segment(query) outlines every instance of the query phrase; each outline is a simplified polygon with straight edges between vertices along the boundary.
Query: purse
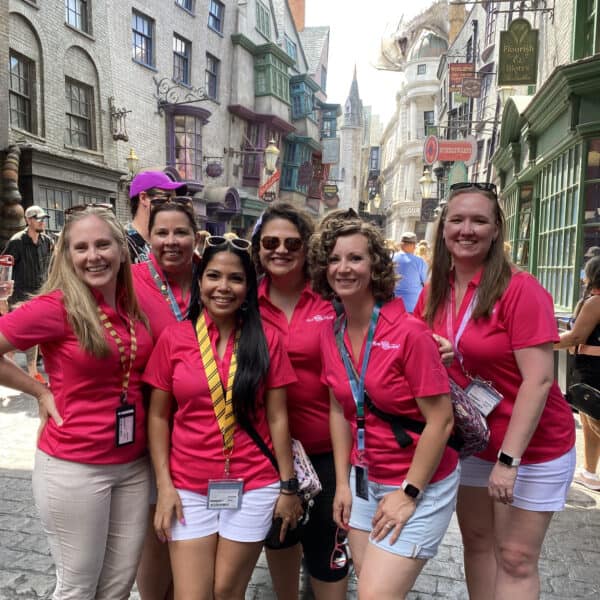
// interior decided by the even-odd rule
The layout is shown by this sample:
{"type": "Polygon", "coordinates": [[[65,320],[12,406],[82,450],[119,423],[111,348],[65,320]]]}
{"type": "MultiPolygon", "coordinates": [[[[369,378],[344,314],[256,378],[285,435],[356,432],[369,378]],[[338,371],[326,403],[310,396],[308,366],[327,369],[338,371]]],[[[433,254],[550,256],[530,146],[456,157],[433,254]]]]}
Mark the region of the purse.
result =
{"type": "Polygon", "coordinates": [[[566,395],[566,399],[569,404],[581,412],[594,419],[600,419],[600,391],[590,385],[583,383],[578,383],[570,386],[566,395]]]}

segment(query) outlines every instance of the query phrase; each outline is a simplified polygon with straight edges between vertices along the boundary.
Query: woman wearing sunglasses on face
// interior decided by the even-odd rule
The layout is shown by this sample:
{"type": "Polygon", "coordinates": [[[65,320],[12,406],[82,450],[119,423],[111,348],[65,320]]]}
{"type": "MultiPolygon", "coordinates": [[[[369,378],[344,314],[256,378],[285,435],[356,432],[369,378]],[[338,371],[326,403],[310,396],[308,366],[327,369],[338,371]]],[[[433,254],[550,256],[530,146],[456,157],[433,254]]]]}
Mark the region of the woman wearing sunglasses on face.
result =
{"type": "Polygon", "coordinates": [[[321,339],[322,378],[331,390],[330,425],[335,461],[336,485],[333,513],[338,526],[348,530],[350,548],[359,579],[358,589],[360,600],[405,598],[427,560],[435,555],[453,512],[458,484],[457,453],[445,445],[454,424],[447,374],[442,364],[437,346],[425,325],[406,312],[402,299],[394,299],[395,278],[391,251],[387,250],[381,233],[374,225],[352,218],[329,219],[312,240],[309,255],[314,288],[325,298],[337,297],[342,302],[343,314],[323,329],[321,339]],[[377,415],[373,406],[386,413],[419,421],[425,425],[420,436],[405,430],[401,446],[390,424],[377,415]]]}
{"type": "Polygon", "coordinates": [[[332,449],[328,423],[329,399],[328,388],[321,381],[321,368],[319,344],[322,327],[333,322],[335,315],[331,302],[325,300],[313,291],[308,280],[306,257],[309,239],[314,230],[310,216],[288,204],[275,202],[263,214],[253,236],[253,257],[258,272],[264,275],[259,284],[259,305],[262,319],[280,332],[298,381],[287,388],[289,421],[292,436],[302,442],[320,478],[323,488],[310,511],[309,520],[300,530],[300,538],[291,547],[267,549],[267,556],[275,591],[280,600],[288,600],[298,596],[300,564],[303,552],[316,600],[343,600],[346,596],[348,566],[336,550],[336,543],[340,534],[332,517],[332,504],[335,491],[335,478],[332,449]],[[332,562],[332,555],[338,556],[338,560],[332,562]]]}
{"type": "Polygon", "coordinates": [[[109,208],[72,207],[65,215],[65,225],[56,246],[48,279],[39,295],[0,320],[0,354],[41,344],[50,383],[49,389],[27,376],[13,362],[0,358],[0,383],[38,398],[41,421],[33,477],[33,492],[56,567],[55,600],[109,599],[129,597],[146,529],[148,509],[149,473],[146,451],[145,411],[142,400],[141,374],[151,352],[152,342],[133,291],[125,232],[109,208]]]}
{"type": "MultiPolygon", "coordinates": [[[[192,275],[198,232],[191,198],[186,197],[153,198],[150,203],[149,226],[150,260],[132,266],[134,286],[139,304],[148,318],[155,342],[165,327],[181,321],[187,317],[192,287],[192,275]]],[[[153,525],[156,497],[155,485],[150,496],[150,521],[136,580],[142,600],[163,600],[172,596],[172,578],[167,545],[158,540],[153,525]]]]}
{"type": "Polygon", "coordinates": [[[166,328],[160,337],[147,366],[144,380],[152,386],[148,425],[150,447],[158,485],[158,500],[154,523],[158,536],[168,540],[176,598],[213,598],[242,599],[274,515],[283,519],[282,538],[288,527],[294,527],[302,511],[297,495],[287,490],[294,476],[287,416],[285,387],[296,380],[276,331],[261,324],[256,295],[256,277],[250,256],[250,243],[245,240],[212,236],[207,239],[202,261],[197,265],[188,320],[166,328]],[[274,451],[279,467],[278,473],[247,432],[251,427],[274,451]]]}
{"type": "Polygon", "coordinates": [[[554,511],[563,509],[575,465],[575,434],[573,417],[554,379],[552,345],[558,338],[551,297],[531,275],[519,271],[507,261],[504,251],[504,219],[494,184],[460,183],[451,187],[448,202],[442,213],[435,238],[431,282],[423,291],[415,310],[435,331],[450,338],[454,343],[456,359],[448,371],[453,379],[464,387],[470,386],[470,394],[487,416],[491,437],[487,449],[476,456],[463,460],[457,510],[464,546],[465,568],[470,599],[505,598],[533,599],[539,597],[538,560],[542,543],[554,511]]]}

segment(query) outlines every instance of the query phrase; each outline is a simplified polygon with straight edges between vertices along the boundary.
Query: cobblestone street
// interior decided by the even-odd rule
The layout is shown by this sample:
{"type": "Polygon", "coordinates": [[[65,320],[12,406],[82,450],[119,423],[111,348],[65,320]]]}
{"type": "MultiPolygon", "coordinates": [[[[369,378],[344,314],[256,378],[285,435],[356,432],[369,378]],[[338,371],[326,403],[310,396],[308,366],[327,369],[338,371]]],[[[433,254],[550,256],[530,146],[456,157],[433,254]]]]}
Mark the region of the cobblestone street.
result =
{"type": "MultiPolygon", "coordinates": [[[[31,494],[31,473],[37,424],[35,404],[31,398],[0,387],[0,541],[0,600],[33,600],[50,598],[54,583],[53,565],[45,537],[41,529],[31,494]]],[[[542,600],[595,599],[600,598],[600,495],[575,485],[571,488],[567,510],[554,517],[544,545],[541,562],[542,600]]],[[[462,567],[462,549],[457,525],[454,519],[436,558],[429,562],[410,595],[410,600],[424,600],[443,598],[461,600],[467,598],[462,567]]],[[[268,600],[275,599],[263,554],[256,568],[246,596],[247,599],[268,600]]],[[[348,598],[356,598],[356,585],[352,580],[348,598]]],[[[303,599],[312,597],[303,584],[303,599]]],[[[581,452],[580,430],[578,426],[578,455],[581,452]]],[[[131,600],[139,600],[135,590],[131,596],[131,600]]]]}

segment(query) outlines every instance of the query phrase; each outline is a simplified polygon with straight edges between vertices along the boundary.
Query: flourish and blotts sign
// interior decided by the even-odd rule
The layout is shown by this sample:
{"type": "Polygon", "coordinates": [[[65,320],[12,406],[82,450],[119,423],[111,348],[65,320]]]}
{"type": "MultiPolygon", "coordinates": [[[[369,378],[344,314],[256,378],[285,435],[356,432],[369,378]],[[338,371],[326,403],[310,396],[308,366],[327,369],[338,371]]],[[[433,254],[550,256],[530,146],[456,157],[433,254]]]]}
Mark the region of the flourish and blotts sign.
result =
{"type": "Polygon", "coordinates": [[[531,85],[536,84],[537,80],[538,52],[538,30],[534,30],[526,19],[515,19],[507,31],[502,31],[500,35],[500,43],[498,77],[498,86],[531,85]]]}

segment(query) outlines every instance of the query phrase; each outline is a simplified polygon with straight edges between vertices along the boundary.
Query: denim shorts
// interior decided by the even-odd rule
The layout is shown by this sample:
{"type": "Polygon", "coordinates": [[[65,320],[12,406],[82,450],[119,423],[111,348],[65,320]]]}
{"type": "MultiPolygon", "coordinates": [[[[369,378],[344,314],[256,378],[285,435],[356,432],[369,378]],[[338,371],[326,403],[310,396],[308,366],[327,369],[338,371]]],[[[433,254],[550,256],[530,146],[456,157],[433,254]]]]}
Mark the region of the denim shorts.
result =
{"type": "MultiPolygon", "coordinates": [[[[553,512],[563,510],[574,473],[576,460],[576,453],[574,447],[559,458],[542,463],[519,465],[514,489],[512,506],[525,510],[540,512],[549,511],[553,512]]],[[[474,487],[488,487],[489,477],[493,468],[496,463],[472,456],[461,460],[461,478],[460,485],[474,487]]]]}
{"type": "MultiPolygon", "coordinates": [[[[391,553],[409,558],[428,559],[436,555],[438,547],[444,536],[454,511],[460,475],[460,466],[444,479],[428,485],[424,491],[424,495],[417,503],[416,510],[404,526],[394,544],[390,544],[391,533],[378,542],[369,538],[369,543],[391,553]]],[[[372,520],[377,510],[379,502],[386,494],[398,490],[399,486],[369,482],[369,500],[360,499],[355,493],[355,472],[353,467],[351,471],[350,482],[352,493],[352,506],[349,527],[370,532],[372,528],[372,520]]]]}

